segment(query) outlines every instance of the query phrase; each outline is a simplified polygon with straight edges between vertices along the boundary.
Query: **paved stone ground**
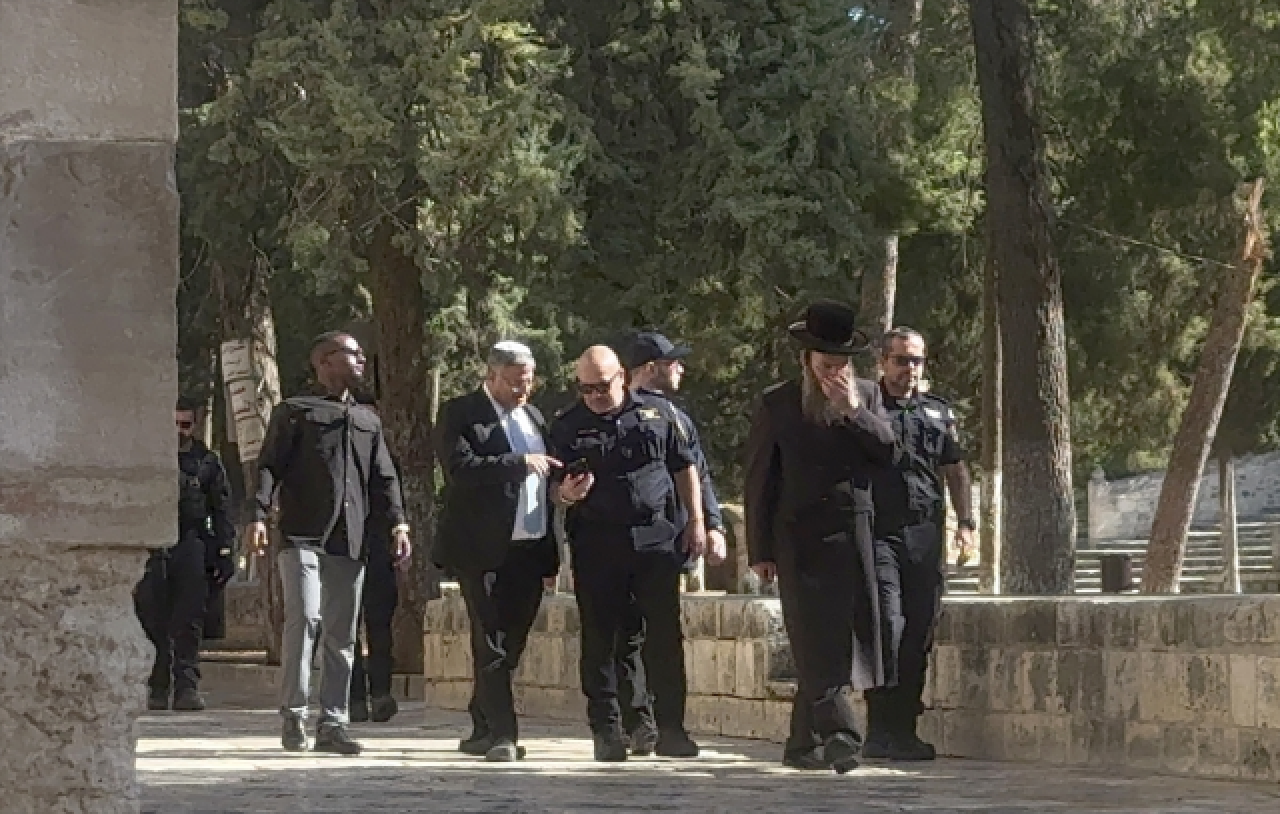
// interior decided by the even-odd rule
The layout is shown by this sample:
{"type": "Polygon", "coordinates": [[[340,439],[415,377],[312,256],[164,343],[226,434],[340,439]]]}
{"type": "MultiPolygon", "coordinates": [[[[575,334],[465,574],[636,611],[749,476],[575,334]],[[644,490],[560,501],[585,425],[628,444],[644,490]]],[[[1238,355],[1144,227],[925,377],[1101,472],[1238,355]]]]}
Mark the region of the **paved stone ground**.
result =
{"type": "Polygon", "coordinates": [[[530,758],[518,764],[492,765],[454,751],[466,717],[454,712],[424,711],[421,704],[407,704],[392,724],[365,724],[352,727],[367,749],[359,759],[289,754],[279,749],[277,715],[258,699],[223,694],[214,698],[209,711],[197,714],[151,713],[142,720],[138,762],[145,814],[223,814],[227,812],[304,812],[308,814],[443,812],[504,812],[508,814],[689,811],[761,814],[768,812],[990,812],[994,814],[1074,812],[1145,814],[1276,814],[1280,809],[1280,787],[1136,776],[970,761],[945,761],[910,769],[884,764],[867,766],[844,776],[791,772],[777,765],[778,745],[710,737],[703,740],[704,756],[694,761],[642,759],[611,767],[593,763],[584,728],[537,721],[525,722],[522,738],[530,758]]]}

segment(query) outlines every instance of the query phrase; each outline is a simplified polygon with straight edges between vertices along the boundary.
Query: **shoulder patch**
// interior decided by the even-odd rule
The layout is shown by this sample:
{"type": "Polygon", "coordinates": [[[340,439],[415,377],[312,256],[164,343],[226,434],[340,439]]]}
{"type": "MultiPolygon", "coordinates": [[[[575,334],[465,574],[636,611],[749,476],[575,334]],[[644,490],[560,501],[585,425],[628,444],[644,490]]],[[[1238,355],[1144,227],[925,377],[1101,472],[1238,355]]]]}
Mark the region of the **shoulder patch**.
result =
{"type": "Polygon", "coordinates": [[[636,412],[641,420],[656,420],[662,417],[661,412],[657,409],[653,407],[642,407],[636,412]]]}

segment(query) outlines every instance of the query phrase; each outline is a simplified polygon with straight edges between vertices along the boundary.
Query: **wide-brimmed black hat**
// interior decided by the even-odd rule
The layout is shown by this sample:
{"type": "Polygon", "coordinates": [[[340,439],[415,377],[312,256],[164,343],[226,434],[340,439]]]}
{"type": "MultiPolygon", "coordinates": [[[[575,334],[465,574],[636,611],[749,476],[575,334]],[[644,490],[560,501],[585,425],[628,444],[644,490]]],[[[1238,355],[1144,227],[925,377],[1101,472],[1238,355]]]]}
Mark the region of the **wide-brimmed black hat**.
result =
{"type": "Polygon", "coordinates": [[[641,331],[634,336],[626,349],[624,363],[628,370],[632,370],[654,361],[683,359],[690,354],[691,350],[687,345],[677,345],[661,333],[654,331],[641,331]]]}
{"type": "Polygon", "coordinates": [[[826,300],[821,300],[808,305],[800,321],[789,326],[789,334],[806,349],[831,354],[855,354],[865,350],[871,345],[867,335],[855,327],[855,311],[842,303],[826,300]]]}

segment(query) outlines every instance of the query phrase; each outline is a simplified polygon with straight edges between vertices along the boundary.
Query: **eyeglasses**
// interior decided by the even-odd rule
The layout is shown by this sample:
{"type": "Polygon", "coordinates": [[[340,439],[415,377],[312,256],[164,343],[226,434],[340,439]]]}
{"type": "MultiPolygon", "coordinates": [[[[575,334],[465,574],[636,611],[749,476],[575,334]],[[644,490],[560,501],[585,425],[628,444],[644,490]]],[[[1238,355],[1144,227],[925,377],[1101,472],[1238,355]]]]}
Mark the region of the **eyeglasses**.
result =
{"type": "Polygon", "coordinates": [[[914,366],[923,367],[926,361],[926,357],[922,356],[904,355],[894,355],[890,357],[895,364],[903,367],[914,366]]]}
{"type": "Polygon", "coordinates": [[[328,355],[332,355],[338,353],[344,353],[355,358],[366,358],[363,350],[359,348],[340,347],[332,350],[328,355]]]}
{"type": "Polygon", "coordinates": [[[180,420],[175,422],[177,428],[182,429],[190,429],[194,426],[194,422],[190,421],[182,421],[180,420]]]}
{"type": "Polygon", "coordinates": [[[580,394],[584,396],[603,396],[608,394],[613,384],[622,373],[619,371],[605,381],[594,383],[577,382],[577,388],[580,394]]]}

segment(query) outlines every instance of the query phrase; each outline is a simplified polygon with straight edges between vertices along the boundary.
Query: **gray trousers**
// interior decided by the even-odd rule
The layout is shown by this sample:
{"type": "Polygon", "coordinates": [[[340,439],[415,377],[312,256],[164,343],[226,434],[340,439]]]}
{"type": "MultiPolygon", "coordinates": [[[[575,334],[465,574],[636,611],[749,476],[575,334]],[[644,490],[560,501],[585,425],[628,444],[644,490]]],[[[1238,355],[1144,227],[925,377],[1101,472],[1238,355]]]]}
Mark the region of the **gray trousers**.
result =
{"type": "Polygon", "coordinates": [[[293,548],[281,551],[278,556],[285,610],[282,652],[281,716],[303,720],[307,717],[313,649],[319,631],[322,651],[319,699],[321,709],[320,726],[348,723],[348,706],[364,572],[364,562],[310,550],[293,548]]]}

